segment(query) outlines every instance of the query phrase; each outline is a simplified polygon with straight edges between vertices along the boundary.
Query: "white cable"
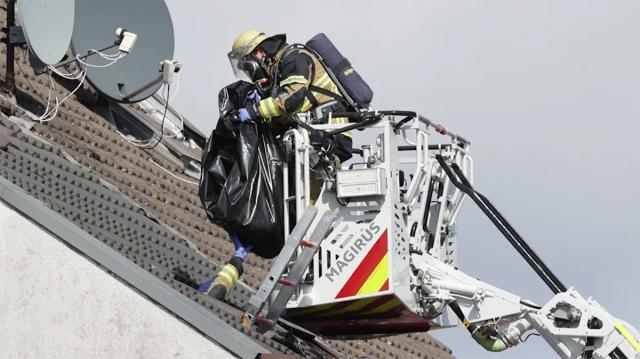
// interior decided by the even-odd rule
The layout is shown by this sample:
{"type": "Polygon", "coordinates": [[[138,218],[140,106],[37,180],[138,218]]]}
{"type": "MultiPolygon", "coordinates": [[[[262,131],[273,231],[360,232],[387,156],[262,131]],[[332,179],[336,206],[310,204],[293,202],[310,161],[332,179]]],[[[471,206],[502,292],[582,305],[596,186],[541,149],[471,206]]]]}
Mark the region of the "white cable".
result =
{"type": "Polygon", "coordinates": [[[145,140],[131,139],[129,138],[118,130],[115,131],[125,140],[136,147],[143,148],[148,148],[151,143],[151,140],[156,137],[154,135],[150,140],[145,140]]]}
{"type": "Polygon", "coordinates": [[[49,81],[50,79],[49,93],[47,102],[47,106],[45,112],[39,117],[38,117],[37,121],[42,121],[47,118],[53,114],[54,117],[57,113],[59,102],[57,95],[55,95],[55,99],[56,105],[49,110],[49,100],[52,89],[53,90],[55,94],[56,88],[55,83],[52,76],[51,77],[51,73],[48,73],[49,81]]]}
{"type": "Polygon", "coordinates": [[[76,55],[76,60],[80,63],[88,67],[99,68],[105,68],[110,66],[114,64],[117,60],[111,60],[111,62],[105,65],[98,65],[90,64],[82,60],[79,55],[77,57],[76,55]]]}
{"type": "Polygon", "coordinates": [[[64,73],[60,71],[56,68],[50,65],[48,65],[48,69],[57,74],[57,75],[66,79],[75,80],[79,79],[82,75],[82,70],[78,69],[74,70],[74,72],[72,73],[64,73]]]}
{"type": "Polygon", "coordinates": [[[122,57],[111,59],[107,59],[111,62],[110,63],[103,65],[97,65],[88,63],[82,60],[80,54],[76,55],[76,60],[80,63],[88,67],[99,68],[105,68],[111,66],[120,59],[122,58],[122,57]]]}
{"type": "MultiPolygon", "coordinates": [[[[30,116],[35,121],[41,123],[45,123],[54,119],[57,115],[60,105],[76,92],[78,91],[86,79],[87,73],[87,69],[77,69],[72,73],[63,73],[56,68],[50,65],[46,67],[51,71],[48,73],[50,82],[50,85],[47,98],[47,104],[44,113],[37,117],[29,111],[14,103],[14,105],[30,116]],[[50,74],[53,72],[64,79],[75,80],[81,79],[76,87],[60,101],[55,96],[56,102],[55,106],[51,107],[51,96],[52,90],[55,91],[55,82],[50,74]]],[[[101,68],[109,67],[119,60],[128,55],[122,51],[117,54],[106,54],[91,48],[92,51],[110,62],[105,65],[96,65],[85,62],[81,59],[79,54],[76,55],[76,60],[80,63],[88,67],[101,68]]],[[[145,147],[150,144],[150,140],[146,141],[143,145],[136,144],[131,140],[124,136],[121,132],[117,132],[124,138],[131,143],[139,147],[145,147]]],[[[12,100],[0,94],[1,97],[12,103],[12,100]]]]}
{"type": "MultiPolygon", "coordinates": [[[[168,99],[164,96],[164,91],[161,91],[161,97],[166,105],[170,101],[172,102],[179,90],[180,80],[180,76],[176,76],[176,88],[173,93],[173,95],[169,94],[167,95],[168,99]]],[[[178,136],[178,132],[182,132],[184,129],[184,119],[182,113],[178,111],[176,111],[181,121],[179,126],[176,126],[176,124],[170,121],[172,125],[177,128],[177,132],[173,135],[165,136],[165,138],[175,138],[178,136]]],[[[162,113],[162,111],[154,108],[155,112],[162,113]]]]}
{"type": "Polygon", "coordinates": [[[44,118],[39,118],[35,120],[40,123],[45,123],[50,121],[56,117],[58,111],[59,105],[57,97],[56,99],[56,106],[52,108],[52,112],[49,114],[44,118]]]}
{"type": "Polygon", "coordinates": [[[50,121],[56,117],[59,107],[65,101],[72,95],[81,87],[83,83],[86,78],[86,71],[84,71],[81,79],[79,83],[75,88],[60,101],[58,102],[57,97],[56,100],[56,105],[53,111],[48,117],[49,118],[41,119],[36,120],[41,123],[45,123],[50,121]]]}
{"type": "MultiPolygon", "coordinates": [[[[80,89],[86,78],[87,73],[86,69],[77,69],[70,73],[65,73],[52,66],[48,65],[47,68],[52,71],[48,73],[50,84],[47,99],[47,104],[44,112],[42,115],[38,116],[16,104],[14,105],[26,113],[35,121],[41,123],[45,123],[54,119],[57,115],[60,105],[76,92],[80,89]],[[71,80],[80,80],[77,86],[61,100],[58,100],[57,96],[55,97],[56,101],[55,106],[51,107],[51,96],[52,90],[55,91],[55,82],[50,73],[53,72],[63,78],[71,80]]],[[[110,54],[105,54],[96,50],[90,49],[105,59],[110,61],[110,63],[106,65],[93,65],[81,60],[80,55],[76,55],[76,60],[85,66],[102,68],[111,66],[120,59],[127,55],[126,53],[110,54]]],[[[1,97],[13,104],[12,100],[0,94],[1,97]]],[[[127,140],[131,142],[128,138],[127,140]]]]}
{"type": "Polygon", "coordinates": [[[80,80],[79,84],[75,87],[73,91],[72,91],[63,98],[60,102],[61,105],[64,101],[65,101],[78,90],[79,90],[86,78],[87,73],[85,70],[82,74],[82,78],[80,80]]]}
{"type": "MultiPolygon", "coordinates": [[[[49,111],[51,89],[55,90],[55,85],[50,73],[49,72],[50,84],[49,95],[47,101],[47,106],[44,114],[36,119],[37,122],[44,123],[50,121],[56,117],[59,107],[65,101],[78,90],[79,90],[87,76],[87,70],[76,70],[72,73],[64,73],[51,66],[47,66],[51,71],[66,79],[75,80],[80,79],[80,81],[73,91],[66,95],[62,100],[59,101],[56,95],[56,105],[49,111]]],[[[95,65],[85,62],[80,59],[80,55],[76,55],[76,60],[82,64],[89,67],[100,67],[102,68],[110,66],[126,55],[120,52],[116,57],[110,57],[113,55],[109,55],[93,50],[98,54],[111,62],[106,65],[95,65]]]]}
{"type": "MultiPolygon", "coordinates": [[[[150,149],[152,141],[157,140],[158,138],[155,133],[148,139],[144,140],[136,139],[132,139],[121,133],[120,131],[116,130],[117,133],[124,139],[136,147],[143,149],[150,149]]],[[[161,124],[160,134],[160,138],[172,138],[176,136],[166,137],[164,133],[164,120],[161,124]]],[[[165,102],[165,106],[169,106],[166,102],[166,98],[164,94],[166,86],[164,83],[161,89],[161,97],[165,102]]],[[[167,97],[169,97],[167,90],[167,97]]]]}
{"type": "MultiPolygon", "coordinates": [[[[48,92],[47,100],[47,104],[44,112],[40,117],[39,115],[38,120],[42,120],[48,116],[50,112],[50,108],[49,110],[51,100],[51,96],[52,90],[55,90],[55,88],[51,74],[52,73],[48,73],[48,77],[50,82],[48,92]]],[[[56,104],[58,100],[56,96],[56,104]]]]}
{"type": "Polygon", "coordinates": [[[101,57],[107,60],[111,60],[116,61],[126,56],[126,53],[122,52],[114,56],[108,56],[101,53],[98,53],[101,57]]]}
{"type": "MultiPolygon", "coordinates": [[[[172,96],[170,94],[169,98],[169,101],[173,102],[174,98],[177,96],[180,86],[180,75],[175,75],[176,79],[175,84],[176,82],[176,87],[172,96]]],[[[182,114],[180,111],[176,111],[180,119],[180,125],[178,129],[179,132],[182,132],[184,129],[184,119],[182,114]]],[[[176,134],[168,138],[178,137],[177,136],[177,132],[176,134]]]]}
{"type": "Polygon", "coordinates": [[[182,178],[179,177],[159,164],[154,161],[152,160],[154,159],[149,158],[149,161],[157,166],[166,172],[170,175],[179,180],[184,182],[199,186],[199,183],[197,182],[186,180],[182,178]]]}
{"type": "Polygon", "coordinates": [[[89,52],[91,52],[100,56],[106,59],[112,60],[116,58],[120,58],[123,57],[123,53],[121,52],[120,52],[113,54],[107,54],[99,51],[95,49],[89,49],[89,52]]]}
{"type": "MultiPolygon", "coordinates": [[[[81,70],[77,69],[72,73],[63,73],[54,67],[49,65],[48,69],[60,76],[66,79],[75,80],[80,79],[80,81],[76,88],[68,94],[59,102],[56,95],[56,105],[50,110],[51,89],[55,90],[55,85],[50,72],[49,73],[50,84],[49,93],[47,101],[47,106],[45,112],[35,120],[41,123],[49,122],[56,117],[60,105],[78,90],[82,86],[87,74],[87,69],[81,70]]],[[[96,50],[92,49],[90,50],[111,62],[106,65],[95,65],[85,62],[80,59],[80,55],[76,55],[76,60],[82,64],[89,67],[102,67],[102,68],[110,66],[126,55],[127,54],[121,52],[116,55],[106,54],[96,50]]]]}
{"type": "MultiPolygon", "coordinates": [[[[166,118],[167,111],[169,107],[169,102],[167,101],[165,104],[164,111],[162,117],[160,129],[160,136],[153,146],[152,146],[147,149],[151,150],[155,149],[161,142],[162,141],[165,134],[164,133],[164,125],[166,118]]],[[[166,83],[164,85],[163,83],[163,88],[166,88],[166,99],[168,100],[170,94],[170,91],[171,85],[166,83]]]]}
{"type": "Polygon", "coordinates": [[[179,92],[180,84],[180,77],[179,75],[175,75],[175,88],[172,96],[169,96],[169,101],[173,102],[173,101],[178,93],[179,92]]]}
{"type": "MultiPolygon", "coordinates": [[[[85,61],[81,60],[77,54],[76,59],[81,63],[87,66],[92,67],[106,67],[110,66],[118,60],[126,56],[126,53],[120,52],[113,54],[106,54],[94,49],[89,50],[93,54],[97,54],[107,60],[111,62],[106,65],[98,65],[90,64],[85,61]]],[[[79,79],[82,75],[82,69],[77,69],[72,73],[64,73],[52,66],[48,64],[48,69],[52,71],[58,75],[64,78],[74,80],[79,79]]]]}
{"type": "Polygon", "coordinates": [[[183,116],[181,112],[177,111],[179,117],[181,122],[179,127],[177,130],[176,134],[172,135],[166,138],[174,138],[178,136],[178,132],[182,132],[184,129],[184,120],[183,116]]]}

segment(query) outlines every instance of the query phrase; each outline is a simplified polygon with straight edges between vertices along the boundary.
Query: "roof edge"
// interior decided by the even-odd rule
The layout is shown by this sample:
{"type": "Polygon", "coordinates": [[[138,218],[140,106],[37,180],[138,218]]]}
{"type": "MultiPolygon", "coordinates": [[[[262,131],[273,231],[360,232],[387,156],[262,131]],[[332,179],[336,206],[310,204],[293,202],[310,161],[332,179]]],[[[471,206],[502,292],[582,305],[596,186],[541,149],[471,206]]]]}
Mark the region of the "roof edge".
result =
{"type": "Polygon", "coordinates": [[[0,175],[0,199],[18,211],[61,239],[149,297],[154,301],[167,309],[200,331],[218,344],[241,358],[256,358],[257,354],[269,352],[266,348],[251,340],[247,340],[245,335],[172,288],[168,285],[136,265],[120,254],[51,209],[0,175]]]}

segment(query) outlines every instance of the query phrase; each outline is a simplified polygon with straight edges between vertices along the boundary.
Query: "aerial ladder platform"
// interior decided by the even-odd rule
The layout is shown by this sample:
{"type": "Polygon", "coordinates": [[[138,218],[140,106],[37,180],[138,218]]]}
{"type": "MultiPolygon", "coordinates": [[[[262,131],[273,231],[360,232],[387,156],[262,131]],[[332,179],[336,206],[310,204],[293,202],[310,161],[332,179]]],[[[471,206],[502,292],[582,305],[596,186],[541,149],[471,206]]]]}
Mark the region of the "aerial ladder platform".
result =
{"type": "Polygon", "coordinates": [[[283,166],[285,213],[285,245],[259,289],[250,300],[242,321],[263,333],[272,329],[279,321],[293,324],[322,337],[342,339],[363,339],[401,333],[446,329],[462,324],[483,348],[490,351],[503,351],[522,342],[522,336],[532,332],[538,333],[561,358],[619,359],[640,357],[640,335],[632,325],[612,315],[591,298],[583,298],[576,289],[565,286],[486,196],[473,188],[473,165],[469,140],[412,111],[362,111],[332,115],[351,118],[349,124],[314,124],[307,113],[296,114],[295,126],[281,137],[288,161],[283,166]],[[458,269],[455,225],[461,206],[468,197],[476,204],[554,294],[547,303],[540,305],[475,278],[458,269]],[[310,132],[319,131],[329,136],[353,130],[363,131],[357,136],[374,140],[354,151],[356,158],[339,166],[310,142],[310,132]],[[323,184],[318,198],[310,198],[313,176],[323,184]],[[435,131],[449,141],[430,143],[435,131]]]}

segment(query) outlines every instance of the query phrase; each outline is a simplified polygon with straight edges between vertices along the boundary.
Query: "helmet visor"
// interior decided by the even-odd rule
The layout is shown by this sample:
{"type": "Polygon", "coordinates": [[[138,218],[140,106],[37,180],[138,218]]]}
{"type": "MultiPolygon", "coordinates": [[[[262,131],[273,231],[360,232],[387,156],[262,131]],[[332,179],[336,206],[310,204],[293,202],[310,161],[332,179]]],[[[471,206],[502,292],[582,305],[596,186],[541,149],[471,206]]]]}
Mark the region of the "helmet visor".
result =
{"type": "Polygon", "coordinates": [[[251,75],[247,70],[247,65],[246,67],[244,56],[244,52],[242,48],[240,48],[235,50],[228,53],[228,57],[233,71],[236,78],[240,80],[248,82],[252,82],[251,75]]]}
{"type": "Polygon", "coordinates": [[[264,65],[253,53],[240,58],[235,54],[230,53],[229,58],[232,68],[236,77],[242,81],[253,82],[267,78],[266,70],[264,69],[264,65]]]}

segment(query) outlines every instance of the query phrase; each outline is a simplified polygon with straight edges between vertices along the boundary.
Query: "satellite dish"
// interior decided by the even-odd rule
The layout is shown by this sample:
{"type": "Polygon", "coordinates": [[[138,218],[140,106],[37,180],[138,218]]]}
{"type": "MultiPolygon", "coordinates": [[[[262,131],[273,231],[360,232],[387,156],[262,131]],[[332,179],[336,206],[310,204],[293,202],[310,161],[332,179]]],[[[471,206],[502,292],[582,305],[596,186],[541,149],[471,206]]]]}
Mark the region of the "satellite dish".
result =
{"type": "MultiPolygon", "coordinates": [[[[107,97],[115,101],[129,103],[141,101],[157,92],[162,83],[162,74],[159,67],[163,60],[172,59],[174,54],[174,37],[173,26],[168,8],[163,0],[130,1],[114,0],[76,0],[75,22],[71,44],[75,54],[87,54],[92,49],[100,49],[113,43],[115,29],[122,28],[136,34],[138,38],[136,45],[129,54],[110,66],[98,69],[88,69],[87,79],[97,90],[107,97]]],[[[112,61],[93,54],[84,61],[97,65],[107,65],[112,61]]],[[[113,50],[106,55],[115,55],[113,50]]]]}
{"type": "Polygon", "coordinates": [[[17,4],[20,14],[22,25],[22,29],[30,49],[39,61],[47,65],[53,65],[61,61],[64,57],[69,47],[74,27],[75,7],[75,0],[19,0],[17,4]]]}

